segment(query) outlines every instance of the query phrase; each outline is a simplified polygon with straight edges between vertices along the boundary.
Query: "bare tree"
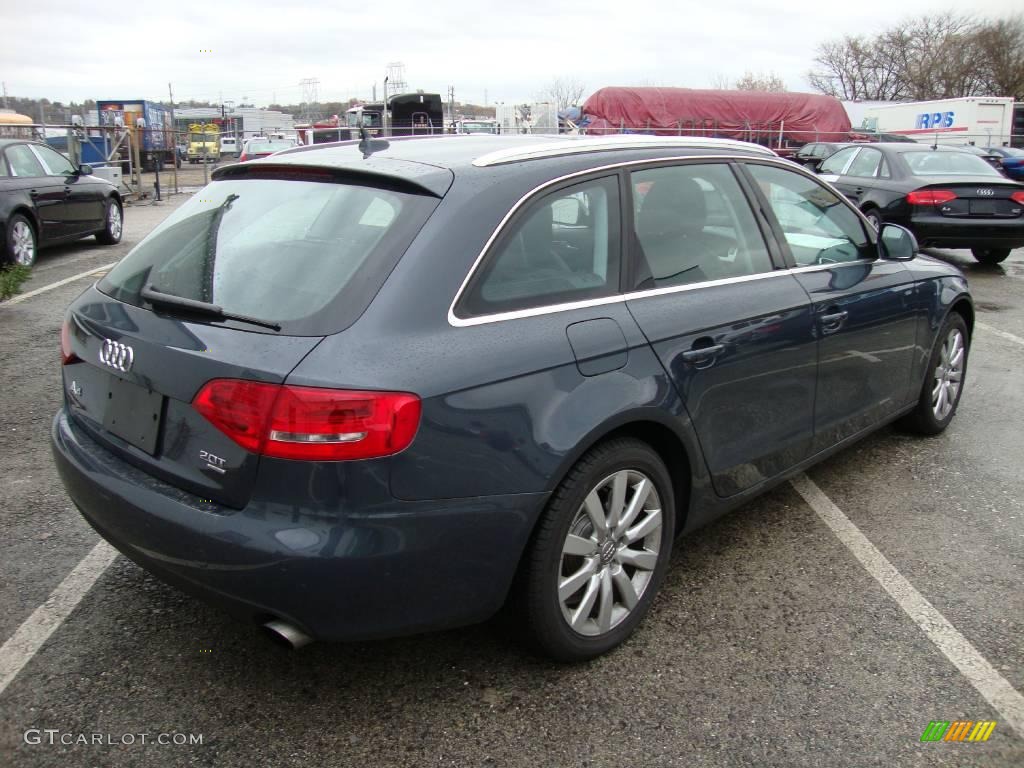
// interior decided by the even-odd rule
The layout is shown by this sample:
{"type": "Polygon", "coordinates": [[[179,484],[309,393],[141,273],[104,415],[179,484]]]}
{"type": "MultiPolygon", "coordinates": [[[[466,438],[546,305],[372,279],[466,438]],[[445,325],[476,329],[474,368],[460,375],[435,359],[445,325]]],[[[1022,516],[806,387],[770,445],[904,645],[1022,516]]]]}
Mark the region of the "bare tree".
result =
{"type": "Polygon", "coordinates": [[[754,73],[748,70],[741,79],[736,81],[733,87],[737,90],[750,91],[783,92],[787,90],[785,83],[778,75],[773,72],[762,72],[754,73]]]}
{"type": "Polygon", "coordinates": [[[1024,17],[1019,16],[997,21],[981,22],[969,16],[944,13],[912,19],[871,37],[848,36],[819,44],[815,58],[816,67],[807,75],[812,87],[824,93],[848,100],[921,100],[983,95],[1014,95],[1024,88],[1024,17]]]}
{"type": "Polygon", "coordinates": [[[729,76],[720,72],[712,76],[710,79],[711,88],[717,90],[728,90],[732,88],[732,82],[729,76]]]}
{"type": "Polygon", "coordinates": [[[978,48],[987,52],[981,72],[987,94],[1012,96],[1017,100],[1024,100],[1024,14],[1005,19],[997,20],[984,25],[977,33],[977,42],[978,48]]]}
{"type": "Polygon", "coordinates": [[[540,97],[553,103],[559,111],[572,106],[578,106],[587,89],[585,84],[573,78],[558,78],[553,81],[541,92],[540,97]]]}

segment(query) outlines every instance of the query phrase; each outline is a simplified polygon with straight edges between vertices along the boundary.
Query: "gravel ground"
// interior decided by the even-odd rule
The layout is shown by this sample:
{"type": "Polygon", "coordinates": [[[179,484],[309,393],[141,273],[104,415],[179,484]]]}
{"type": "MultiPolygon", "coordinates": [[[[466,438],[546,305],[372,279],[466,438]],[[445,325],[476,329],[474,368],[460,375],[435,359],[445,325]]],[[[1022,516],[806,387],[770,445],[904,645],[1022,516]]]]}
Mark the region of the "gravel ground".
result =
{"type": "MultiPolygon", "coordinates": [[[[565,667],[538,661],[515,644],[501,620],[459,631],[365,644],[315,644],[299,652],[284,651],[253,630],[167,587],[120,556],[0,697],[0,765],[27,766],[718,766],[1019,766],[1024,764],[1024,740],[1003,722],[983,744],[920,743],[929,720],[1000,720],[999,715],[887,595],[788,484],[682,541],[654,610],[635,637],[616,652],[586,665],[565,667]],[[112,736],[117,745],[27,744],[23,734],[33,728],[112,736]],[[141,733],[202,734],[199,745],[140,744],[141,733]],[[136,734],[134,744],[120,744],[122,734],[136,734]]],[[[1024,690],[1024,483],[1021,471],[1024,346],[979,327],[959,416],[943,436],[923,441],[886,429],[814,469],[808,474],[930,602],[952,622],[1018,691],[1024,690]]],[[[0,404],[0,526],[5,533],[0,578],[0,638],[7,639],[99,540],[74,509],[56,477],[46,440],[59,399],[59,327],[65,305],[94,278],[85,277],[0,310],[5,395],[0,404]]],[[[102,248],[90,240],[44,252],[25,292],[113,262],[186,198],[178,195],[161,204],[128,207],[124,243],[102,248]]],[[[1024,338],[1024,251],[1016,251],[1002,268],[982,269],[958,252],[941,253],[969,273],[983,324],[1024,338]]]]}

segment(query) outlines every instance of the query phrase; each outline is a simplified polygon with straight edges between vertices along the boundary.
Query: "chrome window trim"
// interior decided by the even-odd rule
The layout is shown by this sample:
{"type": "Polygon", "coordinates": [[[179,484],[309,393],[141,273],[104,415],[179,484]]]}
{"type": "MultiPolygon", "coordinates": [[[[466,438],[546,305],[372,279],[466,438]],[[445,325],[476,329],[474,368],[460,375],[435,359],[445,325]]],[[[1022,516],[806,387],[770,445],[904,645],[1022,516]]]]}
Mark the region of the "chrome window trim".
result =
{"type": "Polygon", "coordinates": [[[767,272],[682,285],[618,293],[608,296],[464,318],[456,317],[454,309],[492,245],[502,233],[509,220],[527,203],[542,194],[549,188],[579,177],[636,166],[668,162],[686,161],[690,164],[697,164],[709,160],[741,161],[755,159],[759,162],[778,166],[806,176],[829,188],[866,223],[862,213],[848,202],[842,194],[803,167],[774,155],[754,158],[732,155],[675,156],[625,161],[578,171],[550,180],[534,188],[522,196],[503,217],[487,240],[468,271],[448,309],[448,324],[460,328],[556,313],[589,307],[620,303],[630,300],[688,291],[699,288],[712,287],[804,272],[818,271],[857,264],[874,263],[878,258],[868,261],[864,259],[848,262],[777,269],[767,272]]]}
{"type": "Polygon", "coordinates": [[[755,144],[731,139],[719,139],[704,137],[668,137],[633,135],[628,139],[616,134],[615,136],[587,136],[576,138],[564,136],[550,143],[498,150],[475,158],[471,164],[476,167],[488,167],[515,162],[605,150],[671,148],[684,148],[697,149],[702,148],[744,150],[753,151],[768,157],[778,157],[772,149],[755,144]]]}

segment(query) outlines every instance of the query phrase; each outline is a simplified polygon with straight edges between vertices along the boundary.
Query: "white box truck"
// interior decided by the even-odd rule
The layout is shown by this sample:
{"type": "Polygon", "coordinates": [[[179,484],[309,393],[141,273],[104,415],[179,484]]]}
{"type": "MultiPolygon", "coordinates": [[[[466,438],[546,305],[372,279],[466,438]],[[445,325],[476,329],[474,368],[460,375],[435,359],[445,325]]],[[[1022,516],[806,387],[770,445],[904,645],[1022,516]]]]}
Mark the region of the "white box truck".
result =
{"type": "Polygon", "coordinates": [[[966,97],[953,99],[912,102],[897,102],[871,105],[865,110],[862,128],[883,133],[901,134],[922,143],[949,145],[975,144],[980,147],[1010,145],[1015,101],[1010,97],[966,97]]]}

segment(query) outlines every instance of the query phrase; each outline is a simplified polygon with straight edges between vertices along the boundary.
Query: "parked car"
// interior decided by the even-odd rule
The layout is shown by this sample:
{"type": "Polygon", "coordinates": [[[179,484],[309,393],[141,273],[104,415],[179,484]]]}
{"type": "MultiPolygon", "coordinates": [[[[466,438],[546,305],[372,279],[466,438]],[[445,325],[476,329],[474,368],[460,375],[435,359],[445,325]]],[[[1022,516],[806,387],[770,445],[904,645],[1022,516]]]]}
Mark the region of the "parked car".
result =
{"type": "Polygon", "coordinates": [[[116,186],[93,175],[90,165],[74,166],[66,157],[44,143],[14,139],[0,139],[0,229],[4,234],[4,262],[30,266],[34,265],[40,248],[93,235],[100,244],[115,244],[120,241],[123,227],[123,210],[121,198],[116,186]]]}
{"type": "Polygon", "coordinates": [[[295,146],[295,142],[289,139],[273,139],[265,137],[254,137],[245,141],[241,152],[238,158],[240,162],[266,157],[280,151],[293,148],[295,146]]]}
{"type": "Polygon", "coordinates": [[[238,151],[238,144],[237,139],[233,136],[221,136],[220,143],[220,154],[222,158],[226,155],[235,156],[238,151]]]}
{"type": "Polygon", "coordinates": [[[812,174],[753,144],[694,137],[427,137],[295,148],[266,161],[219,168],[206,188],[172,214],[68,309],[62,336],[63,405],[52,424],[56,464],[72,499],[98,533],[143,567],[299,645],[313,638],[352,639],[404,634],[481,622],[510,601],[526,635],[541,652],[560,660],[591,659],[623,642],[647,613],[665,575],[675,540],[895,419],[926,435],[943,431],[953,417],[962,391],[974,312],[966,281],[955,267],[916,253],[912,234],[893,224],[877,233],[854,207],[812,174]]]}
{"type": "Polygon", "coordinates": [[[1024,149],[1009,147],[990,147],[985,150],[999,157],[1003,173],[1010,178],[1015,180],[1024,181],[1024,149]]]}
{"type": "Polygon", "coordinates": [[[988,163],[999,171],[1003,171],[1002,159],[1000,155],[989,150],[981,148],[975,145],[965,144],[957,148],[975,155],[982,158],[988,163]]]}
{"type": "Polygon", "coordinates": [[[881,143],[842,149],[822,163],[819,172],[861,210],[876,228],[889,221],[911,229],[921,245],[950,248],[970,248],[975,259],[984,264],[997,264],[1007,258],[1011,250],[1024,245],[1024,185],[1008,179],[978,156],[958,148],[897,143],[881,143]]]}
{"type": "Polygon", "coordinates": [[[840,149],[852,145],[847,142],[813,142],[804,145],[798,149],[791,159],[797,163],[815,171],[824,160],[834,154],[840,149]]]}

